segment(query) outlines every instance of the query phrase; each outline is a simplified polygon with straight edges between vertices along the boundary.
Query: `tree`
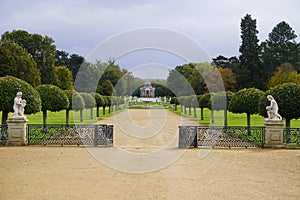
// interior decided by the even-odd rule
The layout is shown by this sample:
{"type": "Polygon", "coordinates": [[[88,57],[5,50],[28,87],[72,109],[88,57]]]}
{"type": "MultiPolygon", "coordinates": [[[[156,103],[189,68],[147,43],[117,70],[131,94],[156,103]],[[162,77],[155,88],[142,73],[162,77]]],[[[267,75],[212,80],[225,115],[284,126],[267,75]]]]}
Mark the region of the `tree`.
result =
{"type": "Polygon", "coordinates": [[[33,86],[34,87],[40,84],[41,84],[41,80],[40,73],[35,61],[27,51],[27,50],[16,44],[11,41],[4,39],[0,41],[0,76],[3,76],[10,75],[23,80],[27,82],[33,86]]]}
{"type": "Polygon", "coordinates": [[[90,109],[90,119],[93,119],[93,108],[94,108],[96,104],[94,96],[90,95],[92,94],[84,93],[80,93],[80,94],[84,100],[85,105],[85,109],[86,108],[90,109]]]}
{"type": "Polygon", "coordinates": [[[56,49],[53,39],[47,36],[43,36],[38,34],[31,34],[26,31],[22,30],[14,30],[11,32],[5,32],[2,36],[2,38],[13,41],[22,47],[26,49],[36,62],[41,74],[41,80],[42,84],[54,84],[55,82],[55,76],[54,69],[56,49]]]}
{"type": "Polygon", "coordinates": [[[250,116],[253,114],[257,114],[258,112],[258,106],[261,99],[264,94],[264,92],[258,89],[254,88],[247,88],[240,90],[234,94],[229,104],[229,111],[230,111],[234,113],[246,113],[247,115],[247,124],[249,133],[250,135],[250,116]]]}
{"type": "Polygon", "coordinates": [[[97,112],[96,116],[99,117],[99,107],[104,107],[106,103],[106,102],[103,96],[102,96],[98,93],[94,93],[96,104],[97,111],[96,114],[97,112]]]}
{"type": "Polygon", "coordinates": [[[208,108],[209,107],[209,103],[211,96],[210,98],[210,93],[205,93],[205,94],[198,96],[198,103],[201,110],[201,120],[204,120],[204,115],[203,110],[204,108],[208,108]]]}
{"type": "Polygon", "coordinates": [[[68,66],[66,67],[70,68],[70,62],[69,53],[66,52],[62,50],[56,50],[55,61],[55,66],[68,66]]]}
{"type": "Polygon", "coordinates": [[[69,66],[72,73],[73,79],[74,81],[80,68],[84,62],[84,57],[81,56],[76,54],[72,54],[69,59],[69,65],[71,66],[69,66]]]}
{"type": "Polygon", "coordinates": [[[259,114],[263,116],[267,117],[266,107],[269,103],[267,100],[266,96],[268,95],[272,95],[276,101],[278,105],[279,109],[279,113],[286,121],[286,127],[290,127],[290,121],[293,119],[298,119],[300,116],[300,86],[299,84],[291,83],[284,83],[286,84],[276,86],[267,91],[266,92],[261,101],[259,105],[259,114]]]}
{"type": "Polygon", "coordinates": [[[94,66],[89,64],[86,64],[86,63],[81,66],[77,73],[76,78],[74,81],[74,89],[79,92],[90,93],[95,92],[97,89],[97,87],[101,72],[94,66]]]}
{"type": "Polygon", "coordinates": [[[177,105],[179,105],[179,101],[177,97],[172,97],[170,103],[170,104],[174,104],[174,110],[177,111],[177,105]]]}
{"type": "Polygon", "coordinates": [[[231,100],[234,94],[233,92],[229,91],[225,92],[219,92],[212,96],[211,101],[211,107],[215,110],[220,111],[218,110],[223,110],[224,112],[224,127],[226,127],[228,126],[227,113],[228,108],[230,100],[231,100]]]}
{"type": "Polygon", "coordinates": [[[214,70],[218,70],[218,74],[219,72],[222,78],[222,79],[223,80],[218,82],[223,82],[225,89],[225,91],[233,91],[233,93],[236,89],[236,82],[235,75],[234,75],[232,70],[229,68],[217,68],[214,70]]]}
{"type": "Polygon", "coordinates": [[[56,68],[55,66],[56,82],[55,86],[56,85],[62,89],[63,90],[73,90],[73,80],[71,71],[65,66],[57,66],[56,68]]]}
{"type": "Polygon", "coordinates": [[[73,90],[65,90],[64,92],[68,98],[69,102],[69,106],[66,109],[66,123],[68,126],[69,122],[69,111],[71,110],[78,111],[83,110],[85,106],[83,98],[80,95],[80,94],[73,90]]]}
{"type": "Polygon", "coordinates": [[[241,88],[248,88],[252,87],[261,88],[265,86],[265,80],[263,76],[263,67],[259,58],[260,52],[260,48],[258,44],[259,41],[257,36],[258,32],[256,28],[256,20],[251,18],[251,15],[247,14],[241,21],[241,35],[242,43],[239,49],[239,51],[241,54],[239,58],[240,62],[240,65],[237,72],[237,84],[241,90],[241,88]]]}
{"type": "Polygon", "coordinates": [[[274,74],[269,81],[268,86],[269,88],[274,87],[278,85],[281,85],[285,83],[293,83],[300,84],[300,74],[298,74],[296,70],[288,63],[284,63],[279,67],[278,67],[276,72],[274,74]]]}
{"type": "Polygon", "coordinates": [[[108,79],[106,79],[100,86],[97,91],[99,93],[102,95],[106,95],[108,96],[112,95],[114,88],[114,87],[110,80],[108,79]]]}
{"type": "Polygon", "coordinates": [[[2,124],[6,124],[6,121],[8,117],[8,113],[13,111],[14,98],[16,97],[17,92],[21,91],[23,93],[22,98],[26,100],[27,104],[25,108],[25,114],[32,114],[36,113],[40,111],[41,101],[39,94],[31,85],[24,81],[20,79],[10,76],[6,76],[4,77],[0,77],[0,109],[2,112],[2,124]]]}
{"type": "Polygon", "coordinates": [[[43,113],[43,123],[45,127],[47,123],[47,111],[55,112],[66,109],[69,107],[69,101],[67,96],[64,92],[63,90],[62,90],[58,87],[54,85],[46,84],[42,84],[44,85],[40,85],[35,88],[38,92],[40,95],[42,103],[42,107],[41,109],[43,113]]]}
{"type": "Polygon", "coordinates": [[[109,63],[108,67],[104,70],[104,72],[101,77],[99,81],[99,85],[102,85],[103,82],[107,80],[111,80],[110,81],[114,87],[122,76],[123,76],[123,72],[118,65],[117,65],[113,62],[109,62],[109,63]]]}
{"type": "Polygon", "coordinates": [[[300,58],[299,54],[300,52],[300,48],[299,44],[297,44],[295,40],[297,36],[294,31],[286,21],[282,21],[273,28],[271,32],[270,32],[266,41],[262,43],[262,47],[263,51],[262,56],[265,65],[269,67],[268,73],[269,77],[275,69],[279,66],[284,63],[290,63],[294,67],[300,72],[300,58]]]}
{"type": "Polygon", "coordinates": [[[191,103],[191,107],[193,107],[194,113],[194,117],[197,118],[197,109],[199,106],[198,102],[197,95],[193,95],[190,97],[191,103]]]}

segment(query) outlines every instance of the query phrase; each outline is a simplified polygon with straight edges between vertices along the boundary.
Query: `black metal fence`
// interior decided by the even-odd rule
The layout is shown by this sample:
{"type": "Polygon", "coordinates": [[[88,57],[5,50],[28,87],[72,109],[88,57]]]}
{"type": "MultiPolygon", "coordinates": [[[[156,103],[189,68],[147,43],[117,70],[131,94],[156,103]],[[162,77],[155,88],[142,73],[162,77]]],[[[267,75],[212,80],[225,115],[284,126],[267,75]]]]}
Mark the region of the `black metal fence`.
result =
{"type": "Polygon", "coordinates": [[[0,141],[0,145],[5,145],[7,141],[8,137],[8,130],[7,132],[8,128],[6,124],[2,124],[0,128],[1,134],[0,141]]]}
{"type": "Polygon", "coordinates": [[[196,147],[200,146],[219,147],[263,147],[264,141],[264,127],[233,127],[235,126],[227,127],[212,127],[190,126],[179,126],[179,147],[196,147]]]}
{"type": "Polygon", "coordinates": [[[80,146],[78,145],[93,146],[113,146],[113,125],[101,124],[74,125],[50,124],[45,126],[41,124],[29,124],[27,132],[28,138],[28,144],[31,145],[75,145],[80,146]]]}

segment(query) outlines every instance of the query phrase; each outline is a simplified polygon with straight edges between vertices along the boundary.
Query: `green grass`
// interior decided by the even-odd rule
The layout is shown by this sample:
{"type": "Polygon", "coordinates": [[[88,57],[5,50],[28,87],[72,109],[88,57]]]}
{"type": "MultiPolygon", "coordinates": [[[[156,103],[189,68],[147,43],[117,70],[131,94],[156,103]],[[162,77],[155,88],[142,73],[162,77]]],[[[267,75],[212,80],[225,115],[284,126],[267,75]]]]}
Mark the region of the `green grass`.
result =
{"type": "MultiPolygon", "coordinates": [[[[208,109],[204,109],[204,120],[200,120],[201,113],[200,108],[197,108],[197,118],[195,118],[200,124],[206,125],[223,126],[224,122],[223,111],[214,111],[214,116],[215,122],[213,125],[211,122],[211,111],[208,109]]],[[[237,114],[230,112],[228,112],[228,126],[247,126],[247,121],[246,114],[237,114]]],[[[264,117],[263,117],[259,115],[251,115],[251,126],[264,126],[264,117]]],[[[183,116],[189,117],[193,118],[194,114],[192,108],[191,112],[191,115],[189,115],[189,111],[187,108],[187,114],[181,113],[180,111],[181,107],[179,104],[177,107],[177,111],[173,111],[173,109],[170,109],[171,111],[183,116]]],[[[291,127],[298,128],[300,128],[300,120],[291,120],[291,127]]]]}
{"type": "MultiPolygon", "coordinates": [[[[97,121],[121,111],[122,110],[115,111],[114,109],[114,112],[108,113],[108,106],[106,109],[105,115],[103,115],[103,111],[101,107],[99,110],[99,114],[100,114],[98,118],[96,116],[96,108],[93,109],[93,117],[91,120],[90,115],[90,109],[84,109],[83,112],[83,122],[79,122],[80,120],[79,116],[80,116],[79,110],[78,112],[70,111],[69,118],[70,116],[69,123],[71,124],[75,124],[73,123],[80,124],[93,123],[97,122],[97,121]]],[[[48,111],[47,114],[47,123],[50,124],[65,124],[66,122],[66,112],[67,111],[64,110],[57,112],[52,112],[48,111]]],[[[28,124],[42,124],[43,122],[43,116],[42,112],[37,112],[39,113],[28,115],[26,115],[27,119],[29,120],[28,124]]],[[[0,117],[2,117],[2,112],[0,112],[0,117]]],[[[11,114],[10,112],[8,116],[12,115],[11,114]]]]}

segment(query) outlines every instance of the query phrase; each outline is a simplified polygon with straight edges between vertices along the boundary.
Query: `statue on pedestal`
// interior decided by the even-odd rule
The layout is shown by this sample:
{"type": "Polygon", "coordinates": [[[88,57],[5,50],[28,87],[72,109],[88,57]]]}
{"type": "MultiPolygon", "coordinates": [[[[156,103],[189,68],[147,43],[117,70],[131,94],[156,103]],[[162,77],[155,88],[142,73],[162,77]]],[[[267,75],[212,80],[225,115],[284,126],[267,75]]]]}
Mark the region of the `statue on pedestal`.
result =
{"type": "Polygon", "coordinates": [[[268,116],[268,119],[277,120],[282,120],[282,118],[278,113],[278,107],[277,103],[273,97],[274,96],[268,95],[267,98],[270,101],[270,105],[266,107],[267,112],[268,116]]]}
{"type": "Polygon", "coordinates": [[[13,104],[14,113],[10,116],[13,118],[20,117],[24,117],[24,108],[26,105],[26,100],[24,100],[20,97],[22,97],[22,92],[17,92],[17,94],[15,98],[14,99],[14,106],[13,104]]]}

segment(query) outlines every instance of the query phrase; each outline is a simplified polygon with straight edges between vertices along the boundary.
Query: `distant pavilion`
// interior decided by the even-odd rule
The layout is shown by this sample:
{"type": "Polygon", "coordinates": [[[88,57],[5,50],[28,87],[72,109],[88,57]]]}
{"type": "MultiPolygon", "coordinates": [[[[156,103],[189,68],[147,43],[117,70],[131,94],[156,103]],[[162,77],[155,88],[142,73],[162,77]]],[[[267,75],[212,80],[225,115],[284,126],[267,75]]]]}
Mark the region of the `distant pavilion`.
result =
{"type": "Polygon", "coordinates": [[[140,97],[154,98],[155,96],[155,88],[153,87],[152,86],[150,82],[148,80],[147,83],[146,81],[142,87],[140,87],[140,97]]]}

